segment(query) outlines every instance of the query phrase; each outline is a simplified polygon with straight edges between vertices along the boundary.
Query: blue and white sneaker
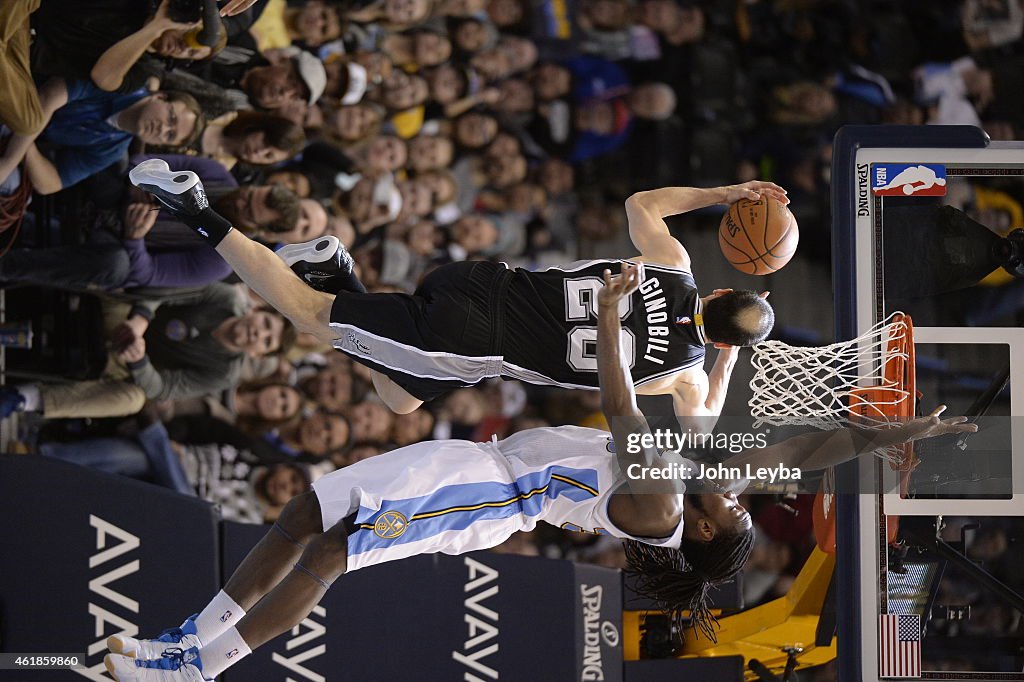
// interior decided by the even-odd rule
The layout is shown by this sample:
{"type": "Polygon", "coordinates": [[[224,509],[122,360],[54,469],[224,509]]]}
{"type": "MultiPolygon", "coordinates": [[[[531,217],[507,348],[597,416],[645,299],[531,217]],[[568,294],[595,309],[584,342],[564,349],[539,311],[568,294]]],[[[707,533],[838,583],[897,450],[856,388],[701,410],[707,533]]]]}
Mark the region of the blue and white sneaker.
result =
{"type": "Polygon", "coordinates": [[[104,660],[105,666],[113,678],[119,682],[207,682],[202,673],[202,662],[197,648],[182,649],[176,648],[165,651],[159,659],[143,660],[116,654],[108,654],[104,660]]]}
{"type": "Polygon", "coordinates": [[[129,178],[132,184],[152,194],[165,206],[178,216],[195,216],[208,207],[209,203],[202,184],[197,174],[191,171],[172,171],[165,160],[153,158],[142,162],[130,171],[129,178]]]}
{"type": "Polygon", "coordinates": [[[108,649],[113,653],[140,659],[158,659],[162,657],[165,651],[172,649],[186,649],[202,647],[202,643],[197,634],[195,619],[198,614],[193,614],[179,627],[166,629],[153,639],[138,639],[121,634],[108,637],[107,642],[108,649]]]}
{"type": "Polygon", "coordinates": [[[319,291],[336,294],[344,288],[345,281],[350,277],[354,267],[354,260],[336,236],[328,235],[305,243],[287,244],[276,251],[276,255],[280,258],[310,287],[319,291]]]}

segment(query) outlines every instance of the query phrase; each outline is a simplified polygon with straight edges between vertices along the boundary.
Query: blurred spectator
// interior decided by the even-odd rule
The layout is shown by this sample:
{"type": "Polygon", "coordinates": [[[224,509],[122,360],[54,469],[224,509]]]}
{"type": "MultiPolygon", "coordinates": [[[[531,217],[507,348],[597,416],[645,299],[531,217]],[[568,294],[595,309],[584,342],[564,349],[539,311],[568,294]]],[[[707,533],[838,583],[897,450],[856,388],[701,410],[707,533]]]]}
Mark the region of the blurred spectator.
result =
{"type": "Polygon", "coordinates": [[[295,156],[303,147],[306,141],[302,128],[284,118],[262,113],[245,111],[227,115],[210,122],[198,143],[199,151],[205,156],[215,159],[231,171],[239,161],[255,166],[264,166],[282,162],[295,156]]]}
{"type": "Polygon", "coordinates": [[[6,151],[0,159],[0,178],[5,178],[24,160],[27,175],[37,193],[50,194],[71,186],[107,167],[125,154],[134,136],[146,144],[176,148],[191,145],[203,133],[204,117],[195,99],[182,92],[159,92],[151,95],[142,90],[122,95],[103,92],[89,82],[53,79],[40,92],[45,130],[40,140],[48,146],[49,156],[35,146],[35,135],[15,135],[9,140],[6,151]]]}
{"type": "Polygon", "coordinates": [[[287,454],[295,457],[305,456],[314,460],[328,459],[339,453],[344,452],[353,440],[351,423],[343,416],[323,409],[319,409],[299,421],[288,424],[280,428],[276,434],[268,435],[267,439],[287,454]]]}
{"type": "Polygon", "coordinates": [[[54,76],[69,79],[91,80],[102,90],[126,93],[145,87],[150,79],[161,81],[166,69],[163,57],[184,62],[209,59],[223,48],[227,40],[226,31],[219,30],[220,40],[212,47],[200,44],[196,41],[203,24],[177,23],[170,17],[169,9],[171,0],[162,0],[153,14],[152,3],[133,0],[102,0],[85,4],[72,0],[45,0],[33,16],[34,35],[31,68],[38,82],[54,76]]]}
{"type": "MultiPolygon", "coordinates": [[[[111,339],[114,350],[101,379],[60,384],[31,384],[19,387],[3,386],[4,407],[8,410],[40,411],[45,418],[131,415],[139,411],[147,399],[155,401],[199,396],[236,385],[245,355],[259,356],[285,351],[294,340],[294,327],[276,311],[251,309],[246,295],[237,287],[215,283],[190,299],[162,304],[143,302],[132,307],[126,319],[111,330],[111,339]]],[[[109,316],[113,322],[125,307],[118,306],[111,309],[109,316]]]]}
{"type": "Polygon", "coordinates": [[[44,443],[39,446],[40,454],[111,473],[146,479],[215,504],[225,520],[252,523],[264,523],[270,508],[283,506],[293,496],[310,489],[311,474],[304,466],[291,462],[264,442],[254,439],[226,423],[211,417],[174,418],[167,426],[149,416],[151,422],[131,438],[104,438],[65,443],[44,443]]]}

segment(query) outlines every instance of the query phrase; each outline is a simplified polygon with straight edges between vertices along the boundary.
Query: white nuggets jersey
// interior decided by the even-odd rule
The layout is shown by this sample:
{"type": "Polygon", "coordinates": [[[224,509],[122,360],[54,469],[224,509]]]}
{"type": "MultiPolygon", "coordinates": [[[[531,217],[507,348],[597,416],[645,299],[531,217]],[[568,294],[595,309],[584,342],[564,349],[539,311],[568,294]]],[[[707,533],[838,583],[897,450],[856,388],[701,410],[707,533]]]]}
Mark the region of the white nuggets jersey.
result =
{"type": "Polygon", "coordinates": [[[321,506],[325,530],[354,513],[356,530],[348,538],[348,570],[425,553],[456,554],[495,547],[517,531],[530,531],[540,520],[565,529],[637,539],[652,545],[679,547],[684,526],[681,521],[670,538],[634,538],[616,527],[608,517],[607,506],[613,492],[625,481],[613,453],[613,440],[607,432],[572,426],[529,429],[493,444],[454,440],[422,442],[365,460],[322,477],[312,485],[321,506]]]}

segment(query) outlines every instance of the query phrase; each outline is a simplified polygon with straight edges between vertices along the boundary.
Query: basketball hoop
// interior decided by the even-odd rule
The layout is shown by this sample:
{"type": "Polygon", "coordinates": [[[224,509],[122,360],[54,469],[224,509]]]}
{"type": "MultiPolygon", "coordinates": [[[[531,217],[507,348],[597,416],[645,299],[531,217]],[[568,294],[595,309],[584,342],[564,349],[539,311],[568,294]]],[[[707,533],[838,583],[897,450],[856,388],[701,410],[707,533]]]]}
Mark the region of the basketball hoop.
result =
{"type": "MultiPolygon", "coordinates": [[[[912,319],[903,313],[895,313],[855,339],[822,347],[797,347],[778,341],[768,341],[754,346],[752,361],[756,372],[750,384],[753,394],[749,402],[755,428],[765,425],[789,426],[804,425],[826,430],[842,427],[850,423],[879,427],[899,425],[914,417],[916,405],[916,385],[912,319]]],[[[913,452],[911,444],[902,444],[877,453],[899,469],[912,466],[913,452]]]]}

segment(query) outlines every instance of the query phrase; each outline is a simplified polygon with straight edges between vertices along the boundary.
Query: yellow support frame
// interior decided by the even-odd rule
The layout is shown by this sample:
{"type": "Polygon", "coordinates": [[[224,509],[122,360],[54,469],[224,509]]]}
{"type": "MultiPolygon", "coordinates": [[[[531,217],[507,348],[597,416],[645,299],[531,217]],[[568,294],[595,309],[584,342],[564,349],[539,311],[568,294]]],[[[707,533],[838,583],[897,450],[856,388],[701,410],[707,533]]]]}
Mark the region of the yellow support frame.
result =
{"type": "MultiPolygon", "coordinates": [[[[742,655],[745,662],[755,659],[777,674],[785,668],[787,657],[786,648],[799,648],[803,650],[798,656],[797,670],[827,663],[837,658],[835,637],[828,647],[815,646],[815,635],[824,601],[835,566],[835,555],[828,554],[815,547],[787,594],[766,604],[720,619],[717,643],[701,638],[692,629],[685,632],[682,652],[678,658],[731,656],[742,655]]],[[[648,611],[625,611],[623,615],[625,660],[639,660],[640,625],[648,611]]],[[[747,670],[746,680],[757,680],[757,675],[747,670]]]]}

